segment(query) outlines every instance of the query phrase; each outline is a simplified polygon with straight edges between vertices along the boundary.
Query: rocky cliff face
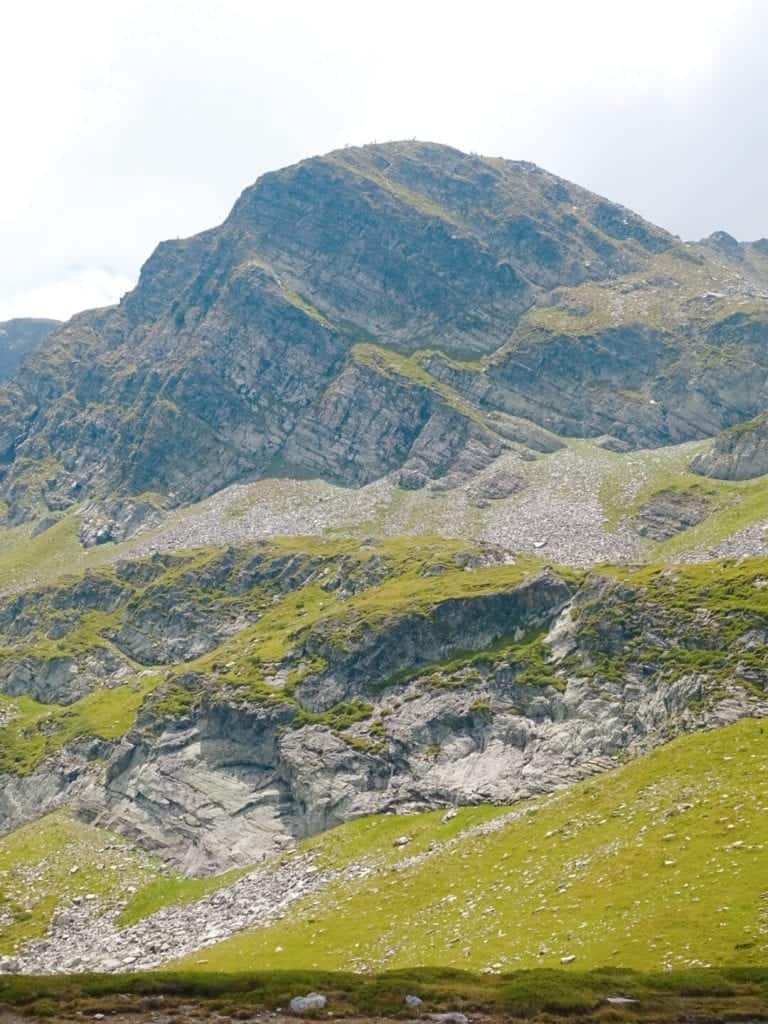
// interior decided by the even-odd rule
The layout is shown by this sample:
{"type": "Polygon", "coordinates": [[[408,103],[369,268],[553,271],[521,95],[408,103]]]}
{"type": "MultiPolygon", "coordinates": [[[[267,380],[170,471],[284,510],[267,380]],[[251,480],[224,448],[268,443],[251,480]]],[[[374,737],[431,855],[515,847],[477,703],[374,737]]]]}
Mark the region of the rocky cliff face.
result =
{"type": "Polygon", "coordinates": [[[725,257],[713,243],[689,248],[630,212],[528,164],[477,157],[425,143],[397,143],[341,151],[265,176],[243,193],[224,225],[190,239],[163,243],[146,262],[137,288],[113,309],[82,314],[57,331],[0,393],[0,467],[7,520],[11,524],[96,501],[84,543],[121,538],[164,507],[197,499],[245,477],[313,475],[354,487],[395,472],[407,488],[466,480],[511,446],[530,459],[541,427],[560,435],[613,437],[632,448],[708,436],[762,410],[768,402],[762,249],[725,257]],[[660,305],[664,322],[648,314],[660,305]],[[511,439],[503,424],[517,423],[511,439]]]}
{"type": "Polygon", "coordinates": [[[0,323],[0,382],[12,376],[18,369],[25,356],[36,349],[55,328],[59,326],[60,322],[52,319],[18,318],[0,323]]]}
{"type": "Polygon", "coordinates": [[[358,547],[352,542],[288,542],[128,562],[59,586],[20,594],[0,605],[2,639],[0,820],[5,831],[66,802],[85,819],[120,832],[186,871],[197,873],[251,862],[302,837],[363,814],[473,802],[504,802],[551,790],[686,731],[766,710],[768,614],[763,595],[768,568],[763,559],[737,571],[721,567],[593,573],[557,572],[524,560],[515,564],[504,550],[452,542],[392,542],[358,547]]]}

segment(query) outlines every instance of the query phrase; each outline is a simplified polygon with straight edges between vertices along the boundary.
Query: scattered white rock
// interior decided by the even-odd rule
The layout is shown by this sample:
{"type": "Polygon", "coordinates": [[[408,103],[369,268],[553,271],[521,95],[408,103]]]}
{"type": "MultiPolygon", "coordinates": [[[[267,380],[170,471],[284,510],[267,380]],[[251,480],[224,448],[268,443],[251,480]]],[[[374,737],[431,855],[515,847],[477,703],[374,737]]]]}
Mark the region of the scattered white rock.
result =
{"type": "Polygon", "coordinates": [[[292,998],[289,1005],[291,1012],[300,1014],[316,1010],[321,1010],[325,1008],[327,1004],[327,998],[322,994],[313,992],[303,996],[297,996],[292,998]]]}
{"type": "Polygon", "coordinates": [[[21,964],[17,958],[10,956],[2,956],[0,959],[0,973],[9,974],[19,973],[21,970],[21,964]]]}

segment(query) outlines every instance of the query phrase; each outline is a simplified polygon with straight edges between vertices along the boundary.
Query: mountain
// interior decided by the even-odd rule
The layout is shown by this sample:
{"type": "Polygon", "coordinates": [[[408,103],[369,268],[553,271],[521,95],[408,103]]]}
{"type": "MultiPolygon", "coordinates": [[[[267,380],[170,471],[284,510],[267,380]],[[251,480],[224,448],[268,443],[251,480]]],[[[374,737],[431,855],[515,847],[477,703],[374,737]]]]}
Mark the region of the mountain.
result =
{"type": "MultiPolygon", "coordinates": [[[[768,699],[768,242],[741,243],[722,231],[690,244],[531,164],[486,158],[427,143],[401,142],[341,150],[262,177],[242,194],[223,225],[189,239],[161,243],[120,305],[82,313],[54,329],[0,388],[0,974],[107,971],[67,1013],[129,1013],[127,999],[103,1003],[123,972],[166,966],[181,974],[141,980],[149,1020],[169,985],[254,985],[196,977],[204,971],[295,970],[371,971],[421,965],[460,988],[454,1009],[476,1005],[482,981],[454,969],[484,971],[511,992],[513,968],[538,966],[536,1000],[512,1005],[593,1013],[592,1020],[662,1019],[631,1003],[602,1004],[606,992],[653,992],[665,1019],[725,1019],[724,996],[738,993],[741,1019],[759,1019],[767,936],[763,877],[768,699]],[[569,989],[576,1002],[540,996],[560,984],[551,968],[605,971],[569,989]],[[692,1011],[662,1001],[667,991],[707,995],[692,1011]],[[621,968],[673,971],[642,981],[621,968]]],[[[60,1011],[31,979],[0,980],[0,997],[41,1018],[60,1011]]],[[[323,981],[340,1001],[350,976],[323,981]]]]}
{"type": "Polygon", "coordinates": [[[55,328],[60,325],[60,321],[48,319],[18,318],[0,323],[0,382],[12,376],[18,369],[24,357],[36,349],[55,328]]]}
{"type": "Polygon", "coordinates": [[[541,429],[569,437],[607,437],[609,445],[641,448],[704,438],[762,412],[768,403],[767,296],[760,243],[743,258],[714,244],[686,245],[628,211],[526,163],[483,158],[425,143],[394,143],[339,151],[266,176],[244,192],[222,226],[189,239],[162,243],[144,266],[138,286],[115,308],[79,315],[52,335],[0,395],[0,461],[8,524],[94,502],[103,513],[85,539],[121,539],[157,509],[195,501],[235,481],[263,477],[317,477],[355,488],[395,472],[404,488],[456,486],[511,450],[524,460],[541,450],[541,429]]]}

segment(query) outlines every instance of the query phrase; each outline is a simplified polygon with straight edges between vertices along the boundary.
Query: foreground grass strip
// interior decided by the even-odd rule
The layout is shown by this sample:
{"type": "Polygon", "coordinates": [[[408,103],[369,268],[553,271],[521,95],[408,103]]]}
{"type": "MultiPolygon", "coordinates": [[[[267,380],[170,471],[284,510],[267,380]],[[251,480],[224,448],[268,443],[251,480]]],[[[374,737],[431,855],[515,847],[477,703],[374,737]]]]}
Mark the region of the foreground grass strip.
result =
{"type": "Polygon", "coordinates": [[[424,1002],[423,1012],[459,1010],[519,1019],[544,1014],[548,1019],[573,1016],[582,1021],[675,1021],[768,1019],[768,968],[705,970],[648,975],[626,970],[602,970],[580,973],[551,970],[518,971],[498,977],[442,968],[419,968],[365,976],[348,973],[289,970],[227,974],[154,973],[125,975],[81,975],[64,977],[8,976],[0,978],[0,1005],[37,1017],[156,1010],[160,1004],[167,1013],[182,1001],[199,1003],[210,1012],[238,1015],[287,1007],[292,996],[314,990],[326,994],[330,1012],[335,1016],[405,1016],[404,994],[418,995],[424,1002]],[[605,1000],[620,995],[637,1001],[628,1005],[608,1005],[605,1000]]]}

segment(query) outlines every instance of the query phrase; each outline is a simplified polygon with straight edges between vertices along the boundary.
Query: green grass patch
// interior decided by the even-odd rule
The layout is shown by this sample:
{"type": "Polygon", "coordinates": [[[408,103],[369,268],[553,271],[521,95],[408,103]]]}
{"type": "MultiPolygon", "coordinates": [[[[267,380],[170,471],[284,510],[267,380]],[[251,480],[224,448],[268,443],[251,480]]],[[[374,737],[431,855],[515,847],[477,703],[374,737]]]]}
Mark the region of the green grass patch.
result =
{"type": "Polygon", "coordinates": [[[110,740],[119,738],[129,730],[135,721],[138,710],[145,698],[159,683],[159,675],[145,674],[133,683],[113,688],[98,689],[68,706],[43,704],[28,697],[0,697],[0,708],[9,718],[8,722],[0,731],[0,770],[22,775],[30,774],[47,757],[79,738],[89,736],[110,740]]]}
{"type": "Polygon", "coordinates": [[[132,925],[161,909],[171,906],[185,905],[196,901],[222,888],[232,884],[249,871],[249,868],[231,870],[215,876],[195,877],[187,878],[173,874],[159,876],[151,881],[134,894],[122,910],[117,920],[118,925],[125,927],[132,925]]]}

